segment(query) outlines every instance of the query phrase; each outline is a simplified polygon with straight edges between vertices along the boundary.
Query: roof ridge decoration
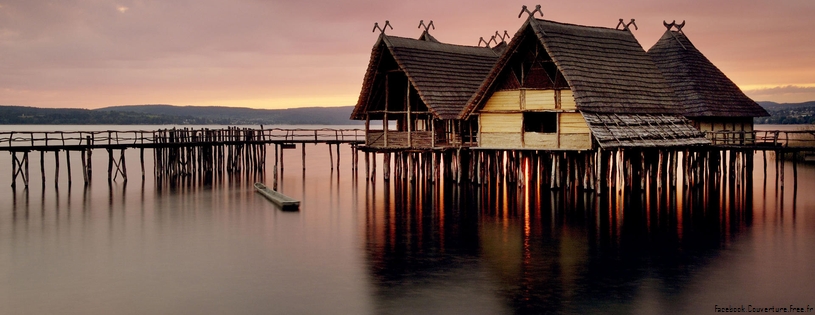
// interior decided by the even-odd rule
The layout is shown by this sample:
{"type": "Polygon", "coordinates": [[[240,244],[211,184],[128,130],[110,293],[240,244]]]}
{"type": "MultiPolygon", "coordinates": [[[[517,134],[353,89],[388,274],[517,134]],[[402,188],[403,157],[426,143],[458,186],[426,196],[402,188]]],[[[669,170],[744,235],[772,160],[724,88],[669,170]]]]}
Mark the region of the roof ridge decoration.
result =
{"type": "Polygon", "coordinates": [[[387,28],[391,28],[389,29],[393,30],[393,28],[389,22],[389,20],[386,20],[384,26],[382,27],[379,26],[378,22],[375,22],[374,28],[373,28],[372,32],[376,32],[378,29],[382,35],[384,35],[387,28]]]}
{"type": "Polygon", "coordinates": [[[497,45],[498,43],[494,34],[493,36],[491,36],[489,40],[485,40],[483,36],[479,38],[478,47],[481,47],[481,45],[483,42],[485,46],[483,47],[490,48],[490,43],[494,43],[497,45]]]}
{"type": "Polygon", "coordinates": [[[530,11],[526,5],[523,5],[521,10],[518,16],[518,18],[522,18],[521,17],[525,11],[528,15],[528,18],[534,18],[534,14],[536,13],[540,13],[540,16],[543,17],[544,15],[541,9],[541,4],[537,4],[535,10],[531,11],[530,11]]]}
{"type": "Polygon", "coordinates": [[[432,20],[427,24],[424,23],[423,20],[420,20],[420,22],[418,28],[420,28],[424,27],[424,31],[429,33],[429,29],[431,28],[435,31],[435,27],[432,20]]]}
{"type": "Polygon", "coordinates": [[[635,19],[631,18],[630,22],[626,23],[625,24],[624,19],[620,18],[619,21],[618,25],[616,27],[617,30],[620,30],[621,25],[623,28],[621,29],[627,31],[631,32],[630,28],[628,28],[632,25],[633,25],[635,30],[638,30],[638,28],[635,22],[635,19]]]}
{"type": "Polygon", "coordinates": [[[681,24],[677,24],[675,19],[671,23],[667,23],[664,19],[663,24],[667,29],[668,33],[670,33],[673,38],[681,45],[684,50],[687,50],[687,48],[672,31],[672,27],[673,29],[675,27],[677,32],[683,35],[685,35],[682,29],[685,25],[685,20],[683,20],[681,24]]]}
{"type": "Polygon", "coordinates": [[[494,36],[492,37],[496,39],[496,43],[497,43],[497,39],[501,39],[501,42],[505,44],[507,39],[511,39],[511,36],[509,35],[507,30],[505,30],[503,34],[500,34],[499,31],[496,31],[494,36]]]}
{"type": "Polygon", "coordinates": [[[506,39],[510,39],[511,37],[508,33],[507,29],[506,31],[505,29],[504,34],[498,33],[500,32],[496,30],[494,35],[491,36],[489,40],[485,40],[484,37],[480,37],[477,47],[481,47],[482,42],[484,44],[486,48],[491,48],[490,44],[495,44],[496,47],[502,43],[506,43],[506,39]],[[500,43],[499,41],[500,38],[500,43]]]}

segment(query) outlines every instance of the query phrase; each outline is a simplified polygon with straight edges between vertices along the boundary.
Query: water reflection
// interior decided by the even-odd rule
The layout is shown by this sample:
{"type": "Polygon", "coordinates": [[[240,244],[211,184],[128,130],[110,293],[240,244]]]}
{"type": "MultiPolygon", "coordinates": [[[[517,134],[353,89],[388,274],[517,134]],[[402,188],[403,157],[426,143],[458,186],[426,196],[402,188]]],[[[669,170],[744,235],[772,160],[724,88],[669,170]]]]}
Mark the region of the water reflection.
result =
{"type": "MultiPolygon", "coordinates": [[[[777,172],[772,151],[764,164],[761,153],[755,156],[755,173],[738,173],[709,162],[717,171],[704,178],[705,185],[685,186],[682,178],[673,184],[649,172],[641,189],[618,185],[592,193],[573,186],[554,190],[534,172],[522,171],[519,182],[500,177],[481,185],[452,184],[452,173],[435,178],[400,174],[422,168],[411,161],[384,181],[382,175],[367,181],[364,170],[331,172],[326,146],[309,146],[307,172],[291,171],[302,158],[294,153],[284,157],[291,170],[277,175],[281,191],[301,201],[301,212],[282,212],[252,190],[252,182],[275,179],[271,166],[263,175],[213,176],[211,184],[202,178],[161,185],[151,175],[141,182],[105,184],[103,171],[89,186],[62,186],[60,190],[3,190],[12,207],[0,212],[0,270],[0,302],[7,313],[185,313],[208,314],[237,313],[333,313],[362,314],[439,313],[445,314],[580,313],[708,313],[715,304],[751,304],[813,303],[815,275],[810,268],[815,262],[815,197],[807,193],[815,188],[815,166],[799,164],[798,190],[788,175],[786,188],[773,182],[777,172]]],[[[795,174],[788,159],[786,175],[795,174]]]]}
{"type": "Polygon", "coordinates": [[[454,185],[443,181],[437,184],[422,178],[413,181],[399,177],[384,185],[384,193],[377,193],[375,185],[366,185],[366,233],[368,260],[378,296],[379,311],[393,313],[404,308],[414,310],[432,293],[439,293],[440,288],[454,289],[466,285],[466,294],[445,293],[453,300],[418,307],[425,311],[454,310],[464,313],[455,306],[476,305],[501,312],[532,314],[556,312],[584,313],[605,312],[631,312],[642,309],[643,291],[664,306],[675,306],[677,310],[688,305],[675,305],[674,297],[688,293],[688,280],[752,225],[752,177],[726,173],[711,173],[705,184],[687,188],[658,185],[658,180],[649,179],[646,187],[631,189],[614,187],[598,193],[576,188],[551,190],[529,172],[522,183],[501,181],[478,185],[454,185]],[[474,282],[470,277],[490,279],[474,282]]]}

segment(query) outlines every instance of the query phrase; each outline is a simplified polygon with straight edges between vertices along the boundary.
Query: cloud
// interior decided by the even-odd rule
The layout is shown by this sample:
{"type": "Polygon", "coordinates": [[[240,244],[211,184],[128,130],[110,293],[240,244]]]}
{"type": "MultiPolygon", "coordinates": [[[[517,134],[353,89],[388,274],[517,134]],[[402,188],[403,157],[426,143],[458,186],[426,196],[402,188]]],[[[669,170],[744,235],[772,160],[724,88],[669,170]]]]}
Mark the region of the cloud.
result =
{"type": "MultiPolygon", "coordinates": [[[[159,102],[162,94],[170,102],[193,103],[211,95],[200,91],[216,91],[219,99],[272,99],[276,97],[293,98],[295,93],[334,91],[338,95],[349,95],[342,105],[353,103],[368,61],[371,47],[378,36],[370,31],[374,22],[390,21],[394,28],[389,34],[416,38],[422,31],[417,28],[419,20],[434,20],[436,38],[449,43],[476,45],[478,38],[507,30],[512,34],[524,21],[516,17],[522,4],[489,0],[413,1],[378,0],[310,1],[288,0],[66,0],[54,1],[0,0],[0,87],[26,93],[6,93],[0,90],[0,103],[13,98],[19,104],[42,106],[72,106],[95,107],[119,103],[140,103],[139,95],[150,95],[151,102],[159,102]]],[[[636,18],[640,29],[634,33],[646,49],[663,33],[662,20],[687,19],[685,30],[697,47],[737,83],[778,85],[782,82],[815,82],[815,62],[809,58],[815,51],[809,30],[815,27],[811,14],[815,8],[815,1],[790,0],[778,3],[758,1],[712,1],[691,0],[684,4],[622,0],[617,2],[578,0],[543,5],[545,18],[569,23],[614,27],[619,18],[636,18]]]]}
{"type": "Polygon", "coordinates": [[[802,85],[790,85],[767,87],[745,88],[743,92],[753,99],[759,101],[772,101],[782,103],[807,102],[815,100],[815,84],[806,84],[802,85]]]}

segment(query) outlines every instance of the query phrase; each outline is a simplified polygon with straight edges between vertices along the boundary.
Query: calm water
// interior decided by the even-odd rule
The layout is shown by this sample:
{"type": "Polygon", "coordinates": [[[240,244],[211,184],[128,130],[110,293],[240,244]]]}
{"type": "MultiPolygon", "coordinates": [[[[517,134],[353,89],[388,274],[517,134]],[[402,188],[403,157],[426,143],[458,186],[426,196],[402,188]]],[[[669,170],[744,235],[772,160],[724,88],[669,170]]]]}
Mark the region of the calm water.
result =
{"type": "MultiPolygon", "coordinates": [[[[127,150],[129,182],[106,183],[107,153],[95,151],[93,184],[86,188],[82,183],[78,152],[73,153],[73,185],[68,187],[64,152],[61,156],[60,187],[54,190],[53,153],[46,156],[46,186],[41,189],[38,154],[32,154],[30,190],[0,189],[0,314],[354,314],[673,313],[713,313],[715,305],[778,307],[815,305],[815,165],[799,164],[797,190],[792,183],[792,163],[786,163],[786,189],[776,188],[774,163],[768,166],[765,186],[762,154],[756,155],[754,180],[745,198],[732,197],[729,188],[668,191],[662,193],[609,195],[555,192],[528,185],[458,186],[444,182],[381,180],[381,162],[377,181],[366,181],[361,157],[359,177],[352,176],[350,147],[342,146],[340,171],[330,169],[327,145],[306,145],[306,171],[302,170],[300,148],[285,151],[285,167],[279,189],[302,201],[300,213],[281,212],[251,189],[255,180],[272,182],[272,150],[266,176],[220,181],[210,186],[190,185],[156,188],[148,159],[146,180],[141,181],[137,150],[127,150]]],[[[0,188],[10,186],[10,156],[0,156],[0,188]]],[[[130,129],[134,127],[58,127],[62,129],[113,128],[130,129]]]]}

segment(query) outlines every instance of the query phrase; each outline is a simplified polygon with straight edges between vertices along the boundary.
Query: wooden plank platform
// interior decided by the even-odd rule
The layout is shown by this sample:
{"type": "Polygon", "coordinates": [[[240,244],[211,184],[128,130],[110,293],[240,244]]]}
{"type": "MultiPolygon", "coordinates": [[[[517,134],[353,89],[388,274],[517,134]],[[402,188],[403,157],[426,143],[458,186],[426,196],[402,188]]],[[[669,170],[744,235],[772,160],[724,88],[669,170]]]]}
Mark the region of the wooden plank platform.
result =
{"type": "Polygon", "coordinates": [[[258,182],[254,184],[256,191],[271,201],[285,211],[298,211],[299,207],[300,201],[294,199],[281,193],[271,189],[264,184],[258,182]]]}

